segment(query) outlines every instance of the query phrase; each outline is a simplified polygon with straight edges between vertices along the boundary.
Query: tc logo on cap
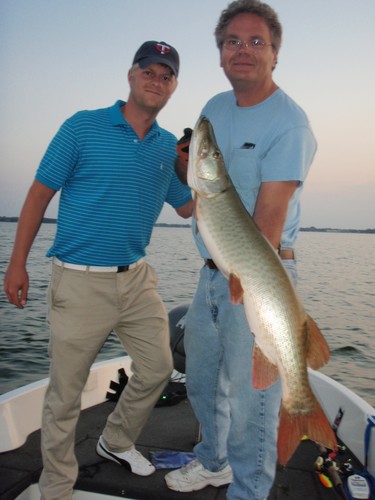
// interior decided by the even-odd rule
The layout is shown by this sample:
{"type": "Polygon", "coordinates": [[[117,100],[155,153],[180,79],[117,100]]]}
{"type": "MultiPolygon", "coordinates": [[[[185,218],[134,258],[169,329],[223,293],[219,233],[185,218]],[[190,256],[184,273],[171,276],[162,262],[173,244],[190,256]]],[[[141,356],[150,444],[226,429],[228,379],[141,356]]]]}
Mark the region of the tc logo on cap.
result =
{"type": "Polygon", "coordinates": [[[168,54],[170,51],[170,47],[166,45],[159,43],[156,45],[156,49],[162,54],[168,54]]]}
{"type": "Polygon", "coordinates": [[[133,60],[133,64],[138,63],[142,69],[152,64],[163,64],[167,66],[172,70],[173,73],[177,78],[179,69],[179,56],[175,48],[163,41],[158,41],[152,40],[143,43],[136,53],[133,60]]]}

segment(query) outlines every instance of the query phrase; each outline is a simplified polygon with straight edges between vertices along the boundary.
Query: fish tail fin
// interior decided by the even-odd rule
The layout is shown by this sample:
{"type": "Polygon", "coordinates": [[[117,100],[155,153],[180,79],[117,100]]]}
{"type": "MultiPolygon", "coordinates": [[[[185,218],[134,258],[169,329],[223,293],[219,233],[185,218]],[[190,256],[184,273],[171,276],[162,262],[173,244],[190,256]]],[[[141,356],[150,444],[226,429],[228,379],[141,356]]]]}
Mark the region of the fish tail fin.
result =
{"type": "Polygon", "coordinates": [[[319,403],[314,396],[315,404],[313,410],[307,414],[291,415],[286,408],[282,405],[280,416],[277,447],[278,451],[278,460],[281,465],[286,465],[298,446],[302,438],[306,436],[311,440],[324,445],[325,447],[333,450],[337,450],[337,443],[335,434],[324,413],[319,403]]]}

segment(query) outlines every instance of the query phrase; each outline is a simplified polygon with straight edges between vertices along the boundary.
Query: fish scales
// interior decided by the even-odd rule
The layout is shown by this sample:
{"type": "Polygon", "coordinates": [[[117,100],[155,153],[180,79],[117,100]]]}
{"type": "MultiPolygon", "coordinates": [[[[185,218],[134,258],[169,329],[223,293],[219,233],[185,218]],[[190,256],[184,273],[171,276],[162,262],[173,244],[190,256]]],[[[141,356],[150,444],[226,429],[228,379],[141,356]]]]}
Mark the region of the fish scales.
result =
{"type": "Polygon", "coordinates": [[[279,461],[283,464],[291,457],[301,437],[305,434],[335,450],[336,439],[326,418],[310,387],[307,371],[307,358],[314,369],[322,366],[329,358],[328,346],[315,323],[305,312],[287,272],[274,250],[258,229],[240,199],[227,173],[222,156],[216,142],[211,124],[207,118],[201,117],[194,130],[190,149],[188,173],[188,182],[193,191],[197,227],[212,258],[220,270],[228,279],[232,301],[236,303],[243,302],[250,328],[256,339],[253,357],[253,382],[256,388],[264,388],[274,382],[274,371],[280,375],[282,387],[282,398],[278,442],[279,461]]]}
{"type": "Polygon", "coordinates": [[[296,300],[289,278],[283,268],[278,266],[275,274],[274,269],[278,256],[270,249],[268,244],[263,237],[255,238],[249,232],[249,224],[253,224],[245,208],[239,200],[236,192],[232,188],[211,198],[198,198],[196,207],[199,231],[209,240],[221,242],[220,248],[213,248],[214,242],[210,246],[215,256],[214,260],[223,271],[226,276],[233,274],[241,276],[241,284],[245,292],[251,295],[251,300],[256,304],[255,309],[260,327],[262,331],[254,331],[258,343],[262,345],[262,340],[256,334],[266,336],[266,342],[270,340],[275,344],[274,348],[277,354],[271,353],[271,359],[276,365],[278,356],[285,362],[281,364],[281,370],[284,365],[289,367],[288,385],[294,393],[301,391],[301,371],[305,363],[299,353],[301,349],[295,349],[288,336],[281,334],[287,329],[294,331],[298,329],[302,322],[302,312],[298,307],[297,314],[290,315],[291,303],[296,300]],[[260,261],[256,256],[260,253],[268,253],[268,257],[260,261]],[[279,283],[275,290],[275,282],[279,283]],[[302,359],[297,362],[298,356],[302,359]]]}

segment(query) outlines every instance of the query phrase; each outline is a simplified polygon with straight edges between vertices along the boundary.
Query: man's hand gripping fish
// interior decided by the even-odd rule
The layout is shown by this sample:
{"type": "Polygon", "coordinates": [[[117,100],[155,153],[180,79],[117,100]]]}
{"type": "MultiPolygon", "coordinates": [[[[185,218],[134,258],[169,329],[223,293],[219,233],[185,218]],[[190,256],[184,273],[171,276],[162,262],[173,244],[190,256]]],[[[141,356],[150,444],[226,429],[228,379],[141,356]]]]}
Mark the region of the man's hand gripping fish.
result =
{"type": "Polygon", "coordinates": [[[247,319],[255,338],[252,375],[253,386],[258,389],[266,388],[275,382],[280,374],[282,386],[282,401],[278,437],[278,457],[281,464],[286,464],[304,435],[330,449],[336,449],[337,445],[334,433],[309,384],[307,365],[317,370],[329,360],[329,348],[317,325],[305,312],[292,283],[278,255],[258,229],[240,199],[228,175],[209,120],[203,116],[196,125],[190,147],[188,174],[188,184],[192,188],[195,201],[195,213],[198,229],[212,258],[222,273],[228,278],[232,303],[243,303],[247,319]]]}

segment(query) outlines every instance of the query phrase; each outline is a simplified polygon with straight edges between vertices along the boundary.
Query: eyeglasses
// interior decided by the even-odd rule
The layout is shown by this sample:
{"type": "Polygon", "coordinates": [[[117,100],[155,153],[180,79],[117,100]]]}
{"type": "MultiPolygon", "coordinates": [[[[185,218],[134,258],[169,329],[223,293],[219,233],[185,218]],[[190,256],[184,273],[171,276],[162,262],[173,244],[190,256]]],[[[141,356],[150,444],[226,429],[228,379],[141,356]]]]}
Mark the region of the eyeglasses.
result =
{"type": "Polygon", "coordinates": [[[272,46],[274,44],[264,42],[262,39],[258,38],[253,38],[253,39],[247,42],[237,39],[230,39],[224,40],[223,45],[227,50],[234,51],[238,50],[240,48],[244,47],[253,49],[257,51],[260,51],[264,49],[264,47],[268,46],[272,46]]]}

